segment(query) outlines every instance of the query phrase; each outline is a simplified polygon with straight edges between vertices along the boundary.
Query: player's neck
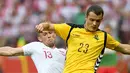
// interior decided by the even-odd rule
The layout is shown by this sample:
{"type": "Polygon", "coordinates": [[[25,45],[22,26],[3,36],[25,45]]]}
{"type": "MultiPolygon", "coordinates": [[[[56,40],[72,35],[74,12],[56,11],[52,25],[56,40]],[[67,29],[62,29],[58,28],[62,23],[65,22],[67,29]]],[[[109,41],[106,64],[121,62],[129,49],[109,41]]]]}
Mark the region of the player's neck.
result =
{"type": "Polygon", "coordinates": [[[88,30],[86,25],[87,25],[85,22],[84,27],[87,33],[88,32],[92,32],[88,30]]]}
{"type": "Polygon", "coordinates": [[[50,48],[54,49],[57,47],[55,45],[52,47],[50,48]]]}
{"type": "Polygon", "coordinates": [[[86,25],[84,25],[84,26],[84,30],[85,28],[86,32],[92,32],[92,33],[97,31],[101,29],[97,29],[96,31],[90,31],[89,28],[88,30],[86,25]]]}

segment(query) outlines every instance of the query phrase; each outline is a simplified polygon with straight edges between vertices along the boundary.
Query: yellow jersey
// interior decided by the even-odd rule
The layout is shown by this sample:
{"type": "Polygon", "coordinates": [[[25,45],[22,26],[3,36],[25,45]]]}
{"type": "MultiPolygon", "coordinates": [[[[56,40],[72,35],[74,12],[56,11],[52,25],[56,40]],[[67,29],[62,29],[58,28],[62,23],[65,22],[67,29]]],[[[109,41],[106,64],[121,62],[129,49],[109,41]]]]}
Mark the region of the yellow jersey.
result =
{"type": "Polygon", "coordinates": [[[95,73],[98,67],[102,57],[103,57],[103,53],[105,46],[108,48],[113,49],[119,45],[120,43],[112,38],[113,37],[108,34],[106,34],[107,38],[105,42],[105,38],[104,34],[105,35],[103,31],[99,30],[95,32],[90,32],[86,31],[83,25],[76,25],[74,24],[65,23],[61,24],[54,24],[54,27],[55,31],[57,34],[58,35],[66,41],[67,39],[67,46],[68,46],[66,57],[65,67],[63,73],[95,73]],[[72,30],[71,27],[73,26],[71,25],[74,25],[72,30]],[[106,41],[106,46],[105,44],[106,41]],[[69,31],[71,30],[71,32],[69,31]]]}

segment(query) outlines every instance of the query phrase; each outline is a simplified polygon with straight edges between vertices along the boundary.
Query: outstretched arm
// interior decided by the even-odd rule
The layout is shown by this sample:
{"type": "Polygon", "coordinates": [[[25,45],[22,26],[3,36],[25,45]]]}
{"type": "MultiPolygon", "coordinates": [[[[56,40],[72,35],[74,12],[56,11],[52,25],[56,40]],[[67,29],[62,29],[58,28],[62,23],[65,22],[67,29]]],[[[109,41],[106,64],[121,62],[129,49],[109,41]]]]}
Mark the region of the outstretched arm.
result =
{"type": "Polygon", "coordinates": [[[6,46],[8,47],[0,47],[0,56],[17,56],[24,55],[23,50],[22,48],[16,48],[10,47],[6,46]]]}
{"type": "Polygon", "coordinates": [[[126,44],[121,44],[114,49],[114,50],[120,52],[124,54],[129,54],[130,56],[130,45],[126,44]]]}
{"type": "Polygon", "coordinates": [[[36,30],[39,32],[43,32],[41,31],[47,30],[48,31],[49,30],[54,31],[54,25],[52,23],[48,22],[44,22],[42,23],[41,23],[37,25],[36,26],[36,30]]]}

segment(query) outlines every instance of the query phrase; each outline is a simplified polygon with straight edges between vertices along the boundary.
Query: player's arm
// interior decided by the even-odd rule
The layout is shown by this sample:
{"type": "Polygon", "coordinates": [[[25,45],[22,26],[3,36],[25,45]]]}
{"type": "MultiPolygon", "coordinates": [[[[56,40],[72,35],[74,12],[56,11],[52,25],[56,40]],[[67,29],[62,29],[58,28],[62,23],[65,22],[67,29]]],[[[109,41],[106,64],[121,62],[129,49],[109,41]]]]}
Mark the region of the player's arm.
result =
{"type": "Polygon", "coordinates": [[[15,48],[7,46],[8,47],[0,47],[0,56],[17,56],[24,55],[23,50],[22,48],[15,48]]]}
{"type": "Polygon", "coordinates": [[[54,31],[54,27],[53,23],[48,22],[44,22],[42,23],[41,23],[37,25],[36,26],[36,30],[39,32],[41,32],[45,30],[49,30],[54,31]]]}
{"type": "Polygon", "coordinates": [[[130,54],[130,45],[126,44],[120,44],[113,50],[120,52],[124,54],[130,54]]]}

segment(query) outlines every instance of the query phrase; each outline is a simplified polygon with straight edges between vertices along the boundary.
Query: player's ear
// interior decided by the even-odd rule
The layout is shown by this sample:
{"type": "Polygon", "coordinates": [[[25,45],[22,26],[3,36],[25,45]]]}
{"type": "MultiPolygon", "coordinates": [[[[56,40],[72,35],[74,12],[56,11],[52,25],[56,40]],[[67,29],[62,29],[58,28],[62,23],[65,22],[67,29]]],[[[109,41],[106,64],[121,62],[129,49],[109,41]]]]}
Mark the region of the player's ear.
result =
{"type": "Polygon", "coordinates": [[[54,35],[55,39],[57,35],[55,33],[54,35]]]}
{"type": "Polygon", "coordinates": [[[53,32],[53,37],[56,38],[56,36],[57,36],[55,32],[53,32]]]}
{"type": "Polygon", "coordinates": [[[38,39],[41,43],[42,40],[38,35],[38,39]]]}

